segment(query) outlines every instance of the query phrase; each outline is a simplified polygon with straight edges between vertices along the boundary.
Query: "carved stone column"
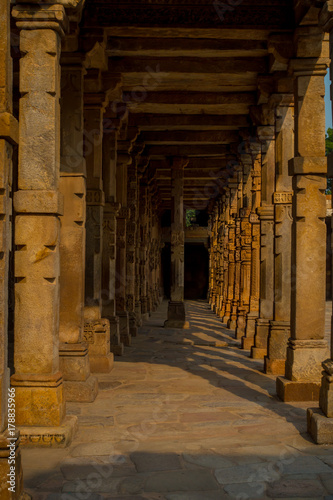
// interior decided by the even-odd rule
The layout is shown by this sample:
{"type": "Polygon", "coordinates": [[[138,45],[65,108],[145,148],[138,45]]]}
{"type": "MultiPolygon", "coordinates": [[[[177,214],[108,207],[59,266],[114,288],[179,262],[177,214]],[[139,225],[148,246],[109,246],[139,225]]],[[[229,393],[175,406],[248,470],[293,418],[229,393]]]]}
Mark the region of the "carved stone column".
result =
{"type": "Polygon", "coordinates": [[[83,79],[82,56],[75,54],[66,54],[63,58],[61,77],[62,94],[61,105],[61,158],[60,191],[64,199],[64,211],[61,217],[60,246],[60,311],[59,340],[60,367],[64,380],[64,393],[67,401],[79,401],[90,402],[95,399],[98,391],[97,378],[90,375],[90,362],[88,354],[88,345],[83,341],[84,319],[85,261],[86,177],[86,168],[83,156],[83,79]]]}
{"type": "Polygon", "coordinates": [[[251,173],[252,181],[252,195],[251,212],[249,218],[252,228],[251,257],[251,275],[250,298],[250,302],[249,311],[247,315],[245,335],[242,339],[242,348],[246,350],[250,350],[254,344],[254,338],[256,325],[256,321],[259,316],[260,273],[260,221],[257,212],[261,202],[261,144],[254,143],[251,147],[252,148],[253,162],[253,168],[251,173]]]}
{"type": "Polygon", "coordinates": [[[252,164],[252,158],[250,154],[244,154],[239,157],[243,166],[243,207],[240,211],[240,259],[241,263],[240,276],[240,303],[238,309],[238,313],[236,331],[236,338],[241,339],[245,334],[246,322],[246,318],[249,311],[250,301],[251,269],[251,245],[252,241],[251,234],[252,229],[249,219],[250,213],[250,209],[252,202],[252,192],[251,194],[252,182],[251,172],[252,164]]]}
{"type": "Polygon", "coordinates": [[[123,355],[124,345],[120,340],[119,319],[116,315],[115,286],[116,270],[116,219],[119,213],[120,208],[120,204],[116,202],[116,181],[117,159],[117,136],[119,128],[119,122],[113,114],[107,111],[105,115],[105,122],[103,140],[103,186],[106,201],[103,214],[103,241],[102,264],[102,317],[109,321],[110,333],[110,349],[112,353],[119,356],[123,355]],[[111,126],[107,127],[105,123],[109,123],[111,126]]]}
{"type": "MultiPolygon", "coordinates": [[[[13,145],[17,144],[19,132],[17,120],[13,117],[12,100],[12,62],[10,54],[10,2],[6,0],[0,4],[0,30],[2,34],[0,41],[0,187],[1,191],[0,258],[0,293],[1,297],[0,310],[0,490],[4,500],[10,500],[19,499],[22,493],[23,484],[19,433],[12,431],[13,427],[8,428],[8,411],[10,379],[8,364],[8,294],[9,262],[12,238],[12,202],[10,196],[12,188],[12,159],[13,145]],[[7,490],[11,485],[7,483],[11,464],[9,463],[10,453],[9,443],[13,445],[15,457],[15,476],[14,492],[7,490]]],[[[13,421],[9,423],[13,426],[13,421]]]]}
{"type": "Polygon", "coordinates": [[[135,290],[136,256],[136,243],[137,221],[137,167],[136,160],[134,157],[132,163],[128,169],[127,192],[127,201],[130,212],[129,220],[127,224],[127,232],[126,236],[127,242],[126,252],[127,270],[127,279],[126,302],[127,310],[129,314],[129,332],[131,336],[136,337],[138,331],[135,306],[135,290]]]}
{"type": "Polygon", "coordinates": [[[148,226],[148,187],[145,181],[142,181],[140,185],[140,205],[139,209],[140,217],[140,291],[141,313],[142,320],[146,320],[149,316],[148,309],[147,286],[147,250],[148,240],[147,236],[148,226]]]}
{"type": "Polygon", "coordinates": [[[124,346],[120,339],[119,319],[116,315],[116,298],[115,294],[116,282],[116,236],[117,216],[119,215],[120,203],[109,202],[105,204],[103,218],[103,250],[102,273],[102,287],[103,293],[102,298],[103,302],[102,315],[109,321],[110,327],[110,349],[112,353],[119,356],[123,355],[124,346]]]}
{"type": "Polygon", "coordinates": [[[319,400],[319,395],[322,363],[329,355],[328,345],[324,339],[325,329],[326,248],[326,228],[325,224],[326,206],[325,194],[327,165],[325,154],[325,124],[324,81],[328,60],[325,56],[326,43],[322,43],[323,34],[316,28],[304,28],[297,30],[295,41],[295,53],[297,58],[291,62],[294,78],[295,116],[295,157],[289,161],[289,171],[293,178],[293,192],[292,261],[291,317],[291,335],[287,350],[286,376],[277,378],[277,394],[283,401],[319,400]]]}
{"type": "Polygon", "coordinates": [[[184,178],[184,168],[188,163],[188,159],[178,158],[174,158],[172,162],[172,200],[173,206],[172,213],[171,236],[171,299],[168,308],[168,318],[165,323],[165,327],[170,328],[188,328],[189,324],[186,320],[185,314],[184,297],[184,215],[183,200],[184,178]]]}
{"type": "MultiPolygon", "coordinates": [[[[308,431],[317,444],[333,444],[333,332],[333,315],[332,320],[330,355],[326,361],[322,364],[323,368],[319,400],[320,410],[309,409],[307,413],[308,425],[308,431]]],[[[329,32],[329,52],[331,63],[331,80],[332,78],[333,34],[333,7],[332,2],[326,2],[320,16],[320,22],[325,32],[329,32]]],[[[332,177],[333,168],[332,161],[332,155],[330,155],[328,160],[329,164],[329,177],[332,177]]]]}
{"type": "Polygon", "coordinates": [[[291,236],[292,214],[292,178],[288,172],[288,162],[293,156],[294,147],[293,140],[294,120],[293,95],[276,95],[279,104],[276,108],[276,190],[274,194],[275,216],[274,281],[274,319],[270,323],[270,330],[268,340],[268,353],[265,359],[265,372],[278,375],[285,375],[285,367],[287,344],[290,334],[290,304],[291,282],[291,236]]]}
{"type": "Polygon", "coordinates": [[[267,346],[270,322],[273,318],[274,310],[274,214],[273,195],[275,187],[275,131],[274,126],[257,127],[257,133],[262,146],[262,166],[261,173],[262,177],[261,188],[261,205],[257,210],[260,220],[260,240],[261,244],[260,255],[260,315],[256,322],[256,331],[254,341],[254,345],[251,350],[251,357],[257,359],[263,359],[267,352],[267,346]]]}
{"type": "Polygon", "coordinates": [[[66,417],[62,375],[59,364],[59,328],[60,222],[59,217],[63,212],[63,205],[59,190],[60,140],[60,67],[59,63],[61,38],[67,21],[63,7],[59,5],[37,6],[18,5],[14,7],[12,14],[20,29],[20,46],[22,57],[20,64],[20,111],[18,191],[15,195],[15,242],[16,246],[15,261],[16,293],[15,316],[15,343],[14,354],[15,374],[11,377],[12,385],[16,390],[16,423],[22,430],[22,441],[27,444],[50,446],[64,446],[71,440],[76,423],[76,416],[66,417]]]}

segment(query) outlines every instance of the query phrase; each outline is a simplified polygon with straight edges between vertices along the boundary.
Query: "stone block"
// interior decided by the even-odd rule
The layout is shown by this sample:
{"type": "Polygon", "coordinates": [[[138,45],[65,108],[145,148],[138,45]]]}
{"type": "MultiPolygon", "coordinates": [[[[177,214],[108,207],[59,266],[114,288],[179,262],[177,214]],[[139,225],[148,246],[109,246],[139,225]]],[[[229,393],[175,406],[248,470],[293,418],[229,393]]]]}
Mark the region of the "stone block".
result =
{"type": "Polygon", "coordinates": [[[56,191],[48,190],[22,190],[14,193],[14,208],[17,213],[28,213],[55,214],[62,215],[64,208],[64,202],[62,194],[56,191]]]}
{"type": "Polygon", "coordinates": [[[311,408],[307,410],[307,414],[308,432],[314,440],[316,444],[333,444],[333,418],[329,418],[325,416],[323,412],[319,409],[315,408],[311,408]]]}
{"type": "Polygon", "coordinates": [[[276,384],[276,388],[277,394],[280,399],[285,402],[298,401],[319,401],[320,383],[311,382],[307,381],[290,381],[289,379],[282,377],[277,377],[276,384]]]}
{"type": "Polygon", "coordinates": [[[68,380],[64,380],[64,396],[66,401],[79,402],[92,402],[95,400],[98,393],[98,381],[96,377],[90,375],[87,379],[83,381],[75,380],[76,381],[68,380]]]}
{"type": "Polygon", "coordinates": [[[289,380],[294,381],[320,383],[322,372],[322,362],[329,357],[329,350],[327,342],[324,340],[296,340],[290,339],[287,349],[286,376],[289,380]]]}
{"type": "Polygon", "coordinates": [[[59,372],[51,376],[33,375],[22,375],[14,374],[11,378],[11,384],[16,390],[16,424],[19,426],[60,426],[65,415],[65,404],[63,392],[63,381],[61,373],[59,372]]]}
{"type": "Polygon", "coordinates": [[[11,113],[5,112],[0,114],[0,137],[5,139],[9,142],[13,144],[18,144],[19,140],[19,127],[18,122],[14,116],[11,113]]]}
{"type": "Polygon", "coordinates": [[[84,340],[87,342],[89,350],[90,370],[93,373],[109,373],[113,367],[113,353],[111,353],[110,334],[110,323],[108,319],[104,318],[100,319],[94,319],[86,320],[84,330],[84,340]]]}
{"type": "Polygon", "coordinates": [[[168,307],[168,318],[164,324],[165,328],[178,328],[185,329],[189,328],[189,324],[186,320],[185,311],[185,307],[183,302],[178,302],[170,301],[168,307]]]}
{"type": "Polygon", "coordinates": [[[47,427],[43,426],[25,426],[23,425],[19,427],[21,439],[21,447],[28,447],[64,448],[70,445],[78,427],[76,416],[70,415],[65,418],[59,426],[51,426],[47,427]]]}
{"type": "Polygon", "coordinates": [[[284,359],[270,359],[266,356],[265,355],[264,362],[264,371],[266,374],[279,375],[284,376],[285,374],[285,368],[286,360],[284,359]]]}

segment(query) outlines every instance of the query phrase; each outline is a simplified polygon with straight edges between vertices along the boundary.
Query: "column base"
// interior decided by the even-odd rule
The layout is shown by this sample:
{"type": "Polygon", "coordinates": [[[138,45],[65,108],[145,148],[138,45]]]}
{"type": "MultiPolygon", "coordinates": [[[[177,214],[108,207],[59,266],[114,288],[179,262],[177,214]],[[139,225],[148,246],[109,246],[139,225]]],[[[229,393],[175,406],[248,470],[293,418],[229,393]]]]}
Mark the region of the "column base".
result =
{"type": "Polygon", "coordinates": [[[252,312],[254,313],[248,313],[246,320],[245,336],[243,337],[242,338],[242,349],[247,350],[251,350],[251,349],[254,345],[254,338],[256,330],[256,322],[258,318],[258,313],[256,312],[252,312]]]}
{"type": "Polygon", "coordinates": [[[90,369],[92,373],[109,373],[113,367],[113,353],[111,353],[111,347],[110,342],[111,332],[110,321],[106,318],[103,318],[85,322],[84,333],[84,338],[89,347],[90,369]]]}
{"type": "Polygon", "coordinates": [[[129,316],[127,311],[122,311],[118,312],[117,310],[117,316],[119,317],[119,321],[120,341],[126,346],[131,346],[131,336],[129,330],[129,316]]]}
{"type": "Polygon", "coordinates": [[[98,392],[98,381],[96,377],[90,375],[85,381],[64,381],[64,396],[66,401],[73,402],[84,402],[88,403],[92,402],[96,399],[98,392]]]}
{"type": "Polygon", "coordinates": [[[282,321],[270,321],[270,329],[268,339],[268,352],[265,358],[265,364],[264,369],[265,373],[284,376],[286,369],[286,360],[288,340],[290,336],[290,323],[282,321]]]}
{"type": "Polygon", "coordinates": [[[136,320],[136,316],[133,312],[129,314],[129,333],[131,336],[132,337],[136,337],[138,333],[138,329],[136,320]]]}
{"type": "Polygon", "coordinates": [[[62,425],[65,415],[65,405],[62,373],[58,372],[52,375],[26,375],[14,374],[11,378],[11,385],[15,388],[16,398],[16,426],[42,426],[48,428],[62,425]]]}
{"type": "Polygon", "coordinates": [[[227,327],[228,329],[235,330],[237,326],[237,321],[234,319],[230,319],[227,323],[227,327]]]}
{"type": "Polygon", "coordinates": [[[163,327],[167,328],[188,329],[190,326],[188,321],[186,321],[185,311],[185,307],[184,302],[169,301],[168,310],[168,318],[165,322],[163,327]]]}
{"type": "Polygon", "coordinates": [[[311,436],[315,443],[320,445],[327,444],[333,444],[333,418],[326,417],[324,413],[319,409],[313,409],[311,408],[307,410],[307,416],[308,432],[311,436]]]}
{"type": "Polygon", "coordinates": [[[256,331],[254,339],[254,345],[251,350],[251,357],[254,359],[263,359],[267,354],[268,336],[269,334],[270,320],[258,318],[256,322],[256,331]]]}
{"type": "Polygon", "coordinates": [[[267,349],[252,346],[251,351],[251,357],[252,359],[256,359],[263,360],[265,357],[267,353],[267,349]]]}
{"type": "Polygon", "coordinates": [[[64,381],[64,396],[66,401],[77,402],[91,402],[95,400],[98,392],[98,380],[90,375],[90,371],[91,367],[89,363],[88,348],[87,343],[67,344],[61,343],[59,348],[60,364],[60,369],[63,375],[64,381]]]}
{"type": "Polygon", "coordinates": [[[246,316],[248,309],[240,308],[239,309],[239,313],[237,318],[237,322],[235,334],[235,338],[239,340],[241,340],[244,335],[245,337],[246,325],[246,316]]]}
{"type": "Polygon", "coordinates": [[[114,366],[114,356],[113,352],[111,352],[107,355],[99,356],[91,356],[90,361],[91,372],[94,373],[109,373],[113,370],[114,366]]]}
{"type": "Polygon", "coordinates": [[[286,359],[270,359],[266,356],[265,355],[264,362],[264,371],[266,374],[279,375],[284,376],[285,374],[286,359]]]}
{"type": "Polygon", "coordinates": [[[321,385],[319,403],[320,401],[320,407],[326,416],[333,419],[333,360],[328,360],[323,363],[324,370],[321,385]]]}
{"type": "Polygon", "coordinates": [[[320,383],[311,382],[305,381],[291,381],[284,377],[277,377],[276,384],[276,391],[278,396],[282,401],[287,402],[312,401],[319,401],[320,383]]]}
{"type": "Polygon", "coordinates": [[[122,356],[124,351],[124,345],[120,340],[119,322],[119,318],[116,316],[108,316],[107,319],[109,320],[110,328],[110,350],[113,354],[118,356],[122,356]]]}
{"type": "Polygon", "coordinates": [[[21,447],[33,447],[56,448],[64,448],[70,445],[75,434],[78,428],[78,422],[77,417],[73,415],[70,415],[65,417],[61,425],[57,426],[44,427],[34,426],[19,426],[18,428],[20,432],[21,440],[21,447]]]}
{"type": "Polygon", "coordinates": [[[0,484],[1,500],[16,500],[31,499],[31,497],[23,493],[23,476],[21,458],[19,433],[17,431],[13,437],[9,433],[7,428],[3,433],[0,434],[0,484]],[[11,470],[11,466],[15,466],[15,470],[11,470]],[[10,464],[11,459],[14,459],[14,463],[10,464]],[[8,446],[10,443],[11,447],[8,446]]]}

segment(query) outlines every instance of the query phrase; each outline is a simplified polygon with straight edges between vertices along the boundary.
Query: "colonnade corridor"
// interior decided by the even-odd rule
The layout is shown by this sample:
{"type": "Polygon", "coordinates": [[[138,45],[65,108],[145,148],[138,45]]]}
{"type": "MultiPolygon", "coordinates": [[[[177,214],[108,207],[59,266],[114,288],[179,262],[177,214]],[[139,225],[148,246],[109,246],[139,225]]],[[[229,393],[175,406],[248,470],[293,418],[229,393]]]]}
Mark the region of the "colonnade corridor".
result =
{"type": "MultiPolygon", "coordinates": [[[[190,328],[184,331],[162,328],[167,314],[167,304],[165,300],[139,330],[138,335],[122,357],[117,359],[113,372],[99,376],[99,394],[93,403],[67,403],[67,413],[78,416],[79,429],[70,446],[64,449],[22,448],[25,489],[36,500],[96,499],[151,500],[205,500],[275,498],[292,498],[331,499],[333,494],[333,446],[315,445],[306,431],[306,413],[309,403],[285,403],[276,398],[275,377],[263,373],[261,360],[250,359],[249,352],[240,349],[233,331],[224,327],[205,301],[185,302],[190,328]]],[[[326,332],[330,331],[330,302],[326,306],[327,311],[326,332]]]]}

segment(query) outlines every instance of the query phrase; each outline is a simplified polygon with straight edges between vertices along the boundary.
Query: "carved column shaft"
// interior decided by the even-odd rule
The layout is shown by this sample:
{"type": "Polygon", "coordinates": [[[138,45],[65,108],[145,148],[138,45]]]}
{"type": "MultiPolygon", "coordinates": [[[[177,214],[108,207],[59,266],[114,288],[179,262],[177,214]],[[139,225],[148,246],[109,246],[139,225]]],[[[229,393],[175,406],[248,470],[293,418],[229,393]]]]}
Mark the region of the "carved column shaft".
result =
{"type": "Polygon", "coordinates": [[[252,195],[251,212],[249,218],[252,228],[251,255],[251,278],[249,311],[247,315],[245,335],[242,339],[242,348],[248,350],[254,345],[254,340],[256,321],[259,316],[260,275],[260,222],[257,213],[257,208],[259,208],[261,203],[261,145],[257,143],[251,144],[251,152],[253,160],[253,166],[251,174],[252,182],[252,195]]]}
{"type": "Polygon", "coordinates": [[[328,355],[328,346],[324,339],[325,327],[326,249],[326,228],[325,224],[326,206],[325,194],[327,165],[325,155],[325,124],[324,81],[328,59],[320,58],[325,52],[325,46],[322,42],[323,34],[317,29],[312,29],[310,34],[306,27],[299,29],[296,38],[296,59],[291,62],[294,74],[295,122],[295,157],[289,161],[289,170],[293,177],[293,192],[292,261],[291,315],[291,337],[287,350],[286,378],[278,377],[277,382],[277,391],[280,398],[286,401],[295,400],[318,400],[322,366],[322,362],[328,355]]]}
{"type": "MultiPolygon", "coordinates": [[[[65,410],[62,375],[59,369],[59,281],[60,267],[59,250],[60,222],[59,217],[62,213],[62,201],[59,194],[60,138],[60,58],[61,36],[67,20],[63,6],[51,6],[43,12],[43,22],[39,24],[39,6],[14,6],[12,13],[20,29],[20,46],[22,57],[20,63],[20,119],[18,191],[15,195],[16,222],[15,233],[16,252],[15,256],[16,296],[15,319],[15,350],[14,355],[15,373],[12,377],[12,384],[16,389],[16,425],[25,425],[24,440],[29,441],[29,435],[39,435],[38,443],[44,445],[43,426],[47,435],[49,427],[56,426],[63,443],[70,440],[76,419],[69,416],[64,422],[65,410]]],[[[51,436],[47,444],[54,442],[51,436]]]]}
{"type": "MultiPolygon", "coordinates": [[[[11,394],[9,390],[8,345],[8,295],[9,265],[12,237],[12,201],[10,196],[12,187],[12,161],[13,145],[18,142],[18,124],[12,113],[12,62],[10,52],[10,2],[6,0],[0,4],[0,30],[2,34],[0,41],[0,183],[1,195],[0,252],[0,293],[1,297],[0,312],[0,449],[0,490],[4,500],[13,500],[20,497],[23,488],[20,444],[18,432],[9,434],[8,425],[8,398],[11,394]],[[10,470],[10,454],[9,443],[14,445],[15,461],[15,480],[13,485],[8,482],[10,470]],[[9,486],[14,488],[15,493],[8,490],[9,486]],[[15,438],[9,441],[10,436],[15,438]]],[[[9,423],[15,426],[15,419],[10,414],[9,423]]]]}
{"type": "Polygon", "coordinates": [[[174,158],[172,164],[172,188],[171,192],[172,204],[171,244],[171,298],[168,309],[168,319],[165,324],[166,327],[177,328],[186,328],[189,326],[185,318],[184,293],[184,206],[183,201],[184,179],[184,168],[189,162],[181,158],[174,158]]]}
{"type": "Polygon", "coordinates": [[[273,318],[274,310],[274,212],[273,197],[275,186],[275,130],[274,126],[257,127],[257,134],[262,145],[261,192],[261,205],[257,210],[260,220],[260,310],[260,315],[256,322],[256,331],[254,341],[254,345],[251,350],[251,357],[262,360],[267,353],[267,346],[270,322],[273,318]]]}
{"type": "MultiPolygon", "coordinates": [[[[274,255],[274,320],[270,322],[270,330],[268,340],[268,353],[265,359],[265,372],[284,376],[287,344],[290,334],[290,304],[291,282],[291,236],[292,214],[292,179],[288,171],[288,162],[293,156],[294,147],[293,140],[294,121],[293,96],[285,95],[285,106],[282,101],[276,109],[276,191],[274,195],[275,240],[274,255]]],[[[279,101],[284,97],[279,96],[279,101]]]]}

